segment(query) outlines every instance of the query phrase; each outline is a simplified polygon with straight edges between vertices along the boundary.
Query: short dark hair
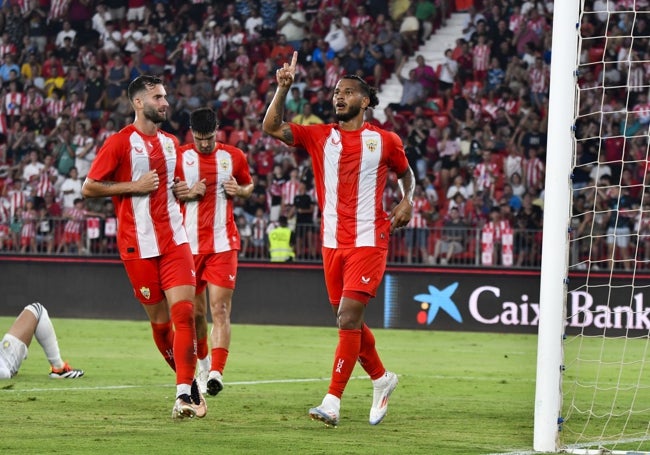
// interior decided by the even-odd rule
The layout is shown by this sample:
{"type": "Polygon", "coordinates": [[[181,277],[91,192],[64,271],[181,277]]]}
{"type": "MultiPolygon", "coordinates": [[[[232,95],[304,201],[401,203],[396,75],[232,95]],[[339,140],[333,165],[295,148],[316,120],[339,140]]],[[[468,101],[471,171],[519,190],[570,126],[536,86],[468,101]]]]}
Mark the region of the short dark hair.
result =
{"type": "Polygon", "coordinates": [[[357,75],[353,74],[347,74],[342,77],[342,79],[349,79],[354,80],[358,82],[361,90],[365,96],[369,97],[370,102],[368,107],[373,108],[379,104],[379,101],[377,96],[377,92],[375,88],[370,86],[364,79],[357,75]]]}
{"type": "Polygon", "coordinates": [[[128,98],[132,101],[138,93],[151,88],[157,85],[163,85],[163,80],[156,76],[145,75],[141,75],[134,79],[129,85],[127,91],[128,98]]]}
{"type": "Polygon", "coordinates": [[[190,126],[193,132],[200,134],[209,134],[215,131],[218,125],[217,116],[215,112],[210,108],[200,108],[192,111],[190,118],[190,126]]]}

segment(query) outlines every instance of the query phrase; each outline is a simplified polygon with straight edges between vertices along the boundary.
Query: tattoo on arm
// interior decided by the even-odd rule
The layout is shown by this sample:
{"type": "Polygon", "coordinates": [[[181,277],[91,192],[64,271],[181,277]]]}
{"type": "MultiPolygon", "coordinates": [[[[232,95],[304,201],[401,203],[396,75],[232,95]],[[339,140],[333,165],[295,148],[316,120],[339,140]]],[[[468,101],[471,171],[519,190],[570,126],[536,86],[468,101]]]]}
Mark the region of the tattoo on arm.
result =
{"type": "Polygon", "coordinates": [[[282,140],[288,145],[293,145],[294,140],[291,128],[287,123],[282,129],[282,140]]]}

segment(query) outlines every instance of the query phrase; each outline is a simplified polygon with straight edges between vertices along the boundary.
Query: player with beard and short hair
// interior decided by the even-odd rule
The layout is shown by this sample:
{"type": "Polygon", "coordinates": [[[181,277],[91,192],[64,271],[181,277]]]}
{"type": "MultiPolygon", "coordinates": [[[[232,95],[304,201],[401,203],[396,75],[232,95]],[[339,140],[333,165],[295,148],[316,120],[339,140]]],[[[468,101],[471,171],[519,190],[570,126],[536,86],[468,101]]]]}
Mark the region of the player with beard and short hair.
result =
{"type": "Polygon", "coordinates": [[[295,76],[297,55],[294,51],[292,61],[276,71],[277,89],[264,118],[263,127],[265,132],[289,145],[305,149],[312,159],[318,202],[322,215],[321,231],[325,281],[331,305],[338,322],[339,340],[335,355],[328,392],[320,405],[309,410],[311,418],[322,421],[329,426],[336,426],[339,421],[341,397],[358,360],[373,381],[373,401],[368,422],[374,426],[382,421],[387,411],[388,399],[398,383],[397,375],[386,370],[375,348],[374,336],[364,321],[364,312],[369,300],[374,297],[385,270],[389,237],[394,230],[406,226],[412,217],[415,179],[406,157],[401,139],[395,134],[364,122],[364,112],[378,104],[377,92],[358,76],[346,75],[337,82],[333,96],[334,113],[338,123],[322,125],[300,125],[283,121],[285,101],[295,76]],[[383,210],[382,198],[388,175],[391,171],[397,174],[403,198],[389,214],[383,210]]]}
{"type": "Polygon", "coordinates": [[[196,342],[193,299],[196,285],[194,264],[177,197],[181,198],[186,187],[176,189],[174,174],[177,156],[178,141],[174,136],[159,129],[158,125],[166,120],[169,106],[162,80],[152,76],[139,76],[130,83],[127,93],[136,114],[133,123],[107,139],[97,154],[82,188],[83,197],[112,197],[119,225],[117,240],[119,252],[136,297],[141,303],[150,320],[156,345],[168,363],[176,373],[176,399],[172,412],[172,418],[203,417],[208,410],[193,378],[197,360],[195,348],[196,342]]]}

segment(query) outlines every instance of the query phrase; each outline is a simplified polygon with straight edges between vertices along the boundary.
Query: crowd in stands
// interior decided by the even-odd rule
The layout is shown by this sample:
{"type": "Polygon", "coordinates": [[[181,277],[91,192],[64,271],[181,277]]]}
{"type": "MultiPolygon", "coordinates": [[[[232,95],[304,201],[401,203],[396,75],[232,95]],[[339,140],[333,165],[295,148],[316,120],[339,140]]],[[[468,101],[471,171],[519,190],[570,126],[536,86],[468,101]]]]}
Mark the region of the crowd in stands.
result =
{"type": "MultiPolygon", "coordinates": [[[[211,106],[219,113],[219,141],[237,146],[247,153],[256,188],[251,199],[238,202],[236,211],[243,241],[242,257],[264,257],[265,232],[284,214],[297,234],[298,258],[318,258],[317,227],[319,222],[308,155],[261,134],[261,120],[275,89],[275,70],[299,51],[297,76],[286,106],[286,120],[304,124],[334,122],[331,100],[333,86],[342,74],[360,74],[381,93],[382,83],[395,71],[404,89],[401,100],[386,107],[384,123],[367,110],[367,121],[400,134],[418,182],[412,223],[397,235],[390,252],[395,261],[429,264],[446,263],[464,255],[473,263],[536,266],[540,259],[553,2],[536,0],[491,0],[475,1],[431,0],[241,0],[225,2],[162,0],[32,0],[4,3],[0,15],[0,75],[2,82],[0,121],[0,249],[33,253],[75,252],[114,253],[115,222],[111,201],[82,201],[79,188],[102,141],[133,119],[125,87],[140,73],[164,76],[171,112],[162,128],[178,136],[181,143],[190,141],[189,112],[198,107],[211,106]],[[446,50],[444,62],[434,67],[417,52],[421,45],[442,26],[457,7],[467,9],[467,19],[454,47],[446,50]],[[418,63],[407,75],[403,69],[408,58],[418,63]]],[[[604,35],[608,23],[597,16],[585,16],[583,27],[604,35]]],[[[396,179],[392,179],[384,197],[387,210],[399,199],[396,179]]],[[[580,73],[585,82],[613,77],[611,67],[600,71],[580,73]]],[[[648,65],[642,71],[647,94],[648,65]]],[[[609,101],[625,100],[612,91],[609,101]]],[[[647,41],[634,52],[647,53],[647,41]]],[[[640,90],[637,102],[647,102],[640,90]]],[[[584,142],[584,154],[594,153],[584,142]]],[[[619,68],[619,81],[628,76],[619,68]]]]}

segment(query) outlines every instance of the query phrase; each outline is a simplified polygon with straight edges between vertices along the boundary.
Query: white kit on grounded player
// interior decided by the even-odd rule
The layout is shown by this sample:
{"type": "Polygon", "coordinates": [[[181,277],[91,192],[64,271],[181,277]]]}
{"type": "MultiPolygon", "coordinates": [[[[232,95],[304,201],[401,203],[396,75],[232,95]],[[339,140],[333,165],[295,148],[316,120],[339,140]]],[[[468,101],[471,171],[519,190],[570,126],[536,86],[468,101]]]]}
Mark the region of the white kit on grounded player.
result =
{"type": "Polygon", "coordinates": [[[2,339],[0,347],[0,379],[10,379],[17,374],[23,361],[27,358],[29,345],[34,337],[41,346],[50,364],[50,378],[61,379],[70,379],[79,378],[84,375],[84,371],[70,367],[68,363],[62,360],[55,331],[47,310],[42,304],[35,302],[26,306],[13,323],[2,339]]]}

